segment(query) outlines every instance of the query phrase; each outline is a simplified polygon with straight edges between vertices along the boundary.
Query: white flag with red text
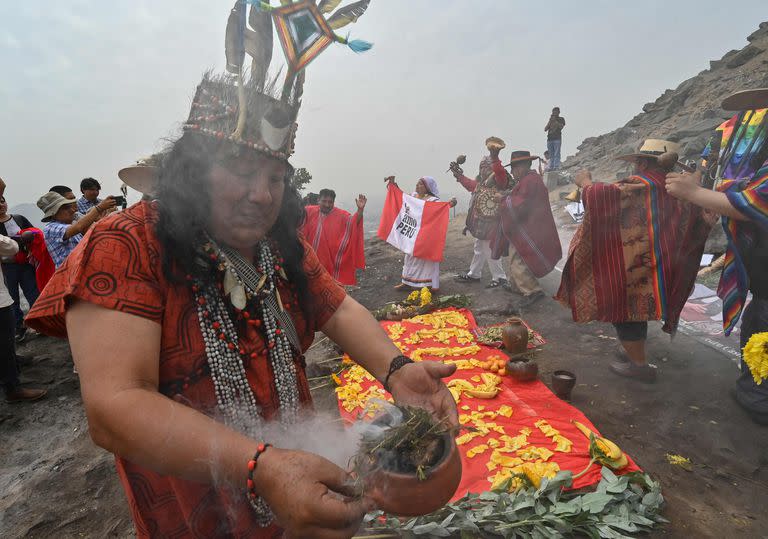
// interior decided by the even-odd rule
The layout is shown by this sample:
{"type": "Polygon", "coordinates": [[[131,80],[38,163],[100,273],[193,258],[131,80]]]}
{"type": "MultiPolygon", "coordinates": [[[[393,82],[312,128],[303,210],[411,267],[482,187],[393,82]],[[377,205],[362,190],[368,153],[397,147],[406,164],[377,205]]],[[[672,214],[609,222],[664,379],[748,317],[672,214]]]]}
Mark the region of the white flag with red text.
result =
{"type": "Polygon", "coordinates": [[[422,200],[404,193],[394,184],[389,184],[377,236],[405,253],[423,259],[434,261],[442,261],[449,218],[449,202],[431,202],[422,200]]]}

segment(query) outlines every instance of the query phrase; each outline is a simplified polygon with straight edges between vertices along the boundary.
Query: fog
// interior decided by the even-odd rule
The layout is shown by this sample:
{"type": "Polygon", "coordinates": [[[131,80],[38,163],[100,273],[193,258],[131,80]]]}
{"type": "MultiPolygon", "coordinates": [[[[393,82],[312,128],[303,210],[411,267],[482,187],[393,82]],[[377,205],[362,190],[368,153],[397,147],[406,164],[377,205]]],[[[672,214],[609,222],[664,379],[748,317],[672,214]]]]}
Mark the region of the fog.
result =
{"type": "MultiPolygon", "coordinates": [[[[365,192],[371,201],[368,213],[376,213],[384,196],[384,177],[393,174],[407,191],[422,174],[437,178],[444,201],[455,195],[465,207],[468,196],[445,170],[458,153],[468,154],[467,173],[474,175],[488,135],[504,137],[509,150],[526,149],[538,154],[545,150],[544,125],[553,106],[560,106],[566,121],[562,155],[572,154],[582,139],[612,130],[639,112],[643,104],[709,66],[708,61],[746,44],[745,39],[765,16],[764,1],[748,0],[733,4],[712,1],[580,2],[525,2],[506,0],[373,0],[366,15],[349,28],[353,37],[374,42],[374,50],[358,55],[335,43],[309,66],[293,164],[308,168],[314,178],[309,189],[335,188],[340,206],[352,209],[356,193],[365,192]]],[[[0,90],[0,176],[6,181],[9,206],[34,201],[54,183],[78,188],[80,179],[89,175],[101,180],[106,195],[119,193],[118,169],[161,148],[166,141],[177,136],[202,73],[209,68],[224,68],[223,34],[232,0],[97,2],[90,0],[63,0],[51,3],[1,2],[0,57],[4,77],[0,90]]],[[[276,42],[274,66],[282,62],[282,51],[276,42]]]]}

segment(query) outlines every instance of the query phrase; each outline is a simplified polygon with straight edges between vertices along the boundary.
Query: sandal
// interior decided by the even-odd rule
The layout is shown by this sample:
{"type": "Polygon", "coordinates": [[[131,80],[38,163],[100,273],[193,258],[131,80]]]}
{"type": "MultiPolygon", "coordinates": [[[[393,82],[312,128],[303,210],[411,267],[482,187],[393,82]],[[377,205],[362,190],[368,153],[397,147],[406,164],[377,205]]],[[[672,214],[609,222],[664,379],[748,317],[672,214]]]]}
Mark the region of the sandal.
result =
{"type": "Polygon", "coordinates": [[[486,287],[487,288],[495,288],[501,286],[508,286],[508,283],[506,279],[492,279],[486,287]]]}
{"type": "Polygon", "coordinates": [[[511,293],[519,295],[522,295],[518,288],[508,281],[506,281],[502,283],[502,285],[503,289],[511,293]]]}
{"type": "Polygon", "coordinates": [[[481,280],[480,278],[476,278],[472,277],[467,273],[464,273],[456,275],[456,279],[460,281],[469,282],[476,282],[481,280]]]}

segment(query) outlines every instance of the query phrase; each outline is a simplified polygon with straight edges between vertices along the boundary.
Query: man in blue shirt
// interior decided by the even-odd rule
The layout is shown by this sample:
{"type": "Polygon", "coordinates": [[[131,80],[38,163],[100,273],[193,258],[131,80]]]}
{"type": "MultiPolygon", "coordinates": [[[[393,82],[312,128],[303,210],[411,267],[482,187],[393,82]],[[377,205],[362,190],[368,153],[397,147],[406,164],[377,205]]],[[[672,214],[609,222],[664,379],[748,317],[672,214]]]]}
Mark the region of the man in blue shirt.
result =
{"type": "Polygon", "coordinates": [[[38,200],[37,205],[45,213],[42,221],[46,223],[43,229],[47,248],[57,268],[62,265],[68,256],[72,252],[82,239],[84,233],[100,218],[114,208],[116,204],[113,198],[109,197],[91,208],[79,219],[75,223],[76,203],[56,192],[48,192],[38,200]]]}
{"type": "Polygon", "coordinates": [[[84,178],[80,184],[80,190],[83,196],[77,200],[77,212],[84,215],[88,213],[89,210],[97,206],[102,200],[98,198],[100,193],[101,187],[99,182],[93,178],[84,178]]]}

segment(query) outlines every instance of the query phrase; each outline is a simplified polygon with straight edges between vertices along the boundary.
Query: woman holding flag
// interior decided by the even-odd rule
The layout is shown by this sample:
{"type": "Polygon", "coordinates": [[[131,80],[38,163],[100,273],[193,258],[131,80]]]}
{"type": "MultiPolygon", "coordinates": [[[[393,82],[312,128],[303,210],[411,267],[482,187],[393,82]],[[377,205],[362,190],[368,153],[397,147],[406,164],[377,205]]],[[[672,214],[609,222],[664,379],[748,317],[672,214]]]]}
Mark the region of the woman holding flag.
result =
{"type": "Polygon", "coordinates": [[[455,206],[457,202],[454,197],[447,203],[442,203],[432,206],[425,203],[439,202],[439,191],[436,180],[428,175],[417,180],[415,191],[410,196],[404,195],[395,182],[395,176],[387,177],[389,192],[379,231],[380,237],[402,250],[405,254],[401,283],[394,287],[398,290],[407,290],[414,288],[429,287],[434,292],[439,291],[439,269],[447,226],[448,209],[455,206]],[[440,246],[439,252],[430,252],[424,257],[419,256],[420,245],[426,242],[440,246]],[[390,207],[396,211],[395,219],[387,219],[390,207]],[[438,242],[434,236],[440,229],[443,237],[438,242]]]}

